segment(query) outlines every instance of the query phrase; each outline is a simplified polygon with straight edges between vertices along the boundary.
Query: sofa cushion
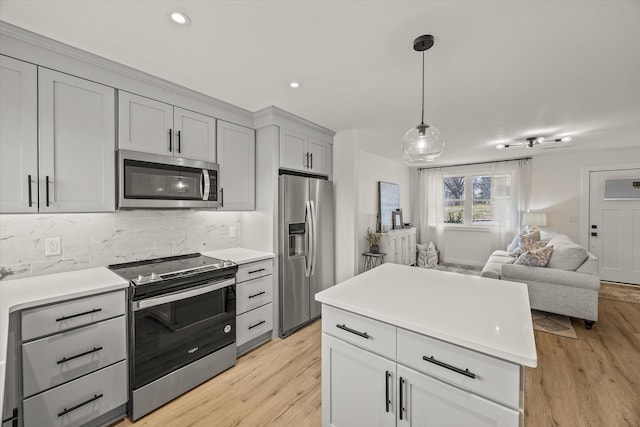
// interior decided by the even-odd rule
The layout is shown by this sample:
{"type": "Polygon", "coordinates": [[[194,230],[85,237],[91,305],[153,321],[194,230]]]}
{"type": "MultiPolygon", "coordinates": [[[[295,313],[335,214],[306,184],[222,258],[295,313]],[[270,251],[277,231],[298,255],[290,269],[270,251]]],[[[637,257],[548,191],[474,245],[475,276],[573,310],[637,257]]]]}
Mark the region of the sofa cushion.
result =
{"type": "MultiPolygon", "coordinates": [[[[588,253],[586,249],[579,245],[567,239],[561,242],[556,242],[551,257],[547,266],[548,268],[552,268],[565,270],[574,271],[580,267],[588,257],[588,253]]],[[[553,238],[549,243],[550,246],[554,240],[553,238]]]]}
{"type": "MultiPolygon", "coordinates": [[[[542,241],[538,239],[522,236],[521,240],[521,244],[515,251],[510,254],[512,256],[518,256],[524,253],[537,249],[543,248],[547,243],[546,241],[542,241]]],[[[539,238],[539,232],[538,235],[539,238]]]]}
{"type": "Polygon", "coordinates": [[[546,246],[541,248],[537,248],[523,253],[515,260],[514,264],[519,265],[529,266],[536,267],[546,267],[552,255],[553,250],[553,246],[546,246]]]}

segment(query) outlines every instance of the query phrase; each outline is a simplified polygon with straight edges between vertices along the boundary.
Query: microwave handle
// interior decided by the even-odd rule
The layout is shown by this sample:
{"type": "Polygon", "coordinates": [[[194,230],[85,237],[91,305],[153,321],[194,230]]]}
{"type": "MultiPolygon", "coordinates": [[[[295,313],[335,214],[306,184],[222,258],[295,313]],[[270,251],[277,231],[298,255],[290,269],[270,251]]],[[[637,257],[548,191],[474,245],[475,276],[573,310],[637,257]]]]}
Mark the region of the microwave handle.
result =
{"type": "Polygon", "coordinates": [[[207,200],[209,199],[210,191],[210,180],[209,171],[205,169],[202,170],[203,174],[203,182],[204,182],[202,194],[203,193],[202,201],[203,200],[207,200]]]}

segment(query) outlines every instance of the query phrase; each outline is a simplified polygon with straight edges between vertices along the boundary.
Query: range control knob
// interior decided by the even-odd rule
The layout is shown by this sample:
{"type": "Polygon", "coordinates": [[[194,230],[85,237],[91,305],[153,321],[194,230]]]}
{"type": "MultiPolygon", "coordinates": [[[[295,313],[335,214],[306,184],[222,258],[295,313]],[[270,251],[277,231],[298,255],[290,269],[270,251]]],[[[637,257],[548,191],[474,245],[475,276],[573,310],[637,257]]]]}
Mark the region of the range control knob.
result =
{"type": "Polygon", "coordinates": [[[231,325],[227,324],[226,326],[225,324],[224,331],[225,333],[229,333],[230,332],[232,328],[231,325]]]}
{"type": "Polygon", "coordinates": [[[233,264],[234,263],[230,260],[226,260],[225,262],[224,260],[224,266],[232,266],[233,264]]]}
{"type": "Polygon", "coordinates": [[[155,280],[159,280],[160,278],[160,277],[157,273],[153,272],[150,276],[150,280],[155,281],[155,280]]]}
{"type": "Polygon", "coordinates": [[[140,283],[144,283],[147,279],[148,278],[142,275],[139,275],[137,278],[137,282],[140,283]]]}

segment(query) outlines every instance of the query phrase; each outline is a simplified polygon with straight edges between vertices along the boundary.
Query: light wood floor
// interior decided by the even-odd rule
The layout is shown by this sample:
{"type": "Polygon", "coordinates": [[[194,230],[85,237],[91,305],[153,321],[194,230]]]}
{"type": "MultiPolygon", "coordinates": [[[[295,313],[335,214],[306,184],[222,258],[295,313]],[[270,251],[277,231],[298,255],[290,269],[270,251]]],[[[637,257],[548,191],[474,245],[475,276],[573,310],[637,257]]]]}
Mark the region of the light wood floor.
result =
{"type": "MultiPolygon", "coordinates": [[[[535,331],[539,367],[526,370],[525,411],[525,425],[533,427],[544,426],[592,426],[597,427],[640,426],[640,304],[610,300],[600,298],[599,322],[590,331],[585,330],[581,320],[571,319],[579,339],[575,340],[535,331]]],[[[284,426],[321,426],[321,401],[320,324],[319,320],[284,340],[275,340],[240,358],[236,366],[152,413],[135,423],[125,420],[115,425],[119,427],[132,426],[284,426]]]]}

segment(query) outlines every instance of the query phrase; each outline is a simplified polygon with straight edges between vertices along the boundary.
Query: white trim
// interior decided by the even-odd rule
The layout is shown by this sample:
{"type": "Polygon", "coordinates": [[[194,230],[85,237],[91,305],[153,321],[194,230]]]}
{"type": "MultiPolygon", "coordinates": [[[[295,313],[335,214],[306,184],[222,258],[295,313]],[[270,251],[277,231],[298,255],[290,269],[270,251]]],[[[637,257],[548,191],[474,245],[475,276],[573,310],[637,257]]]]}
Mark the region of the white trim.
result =
{"type": "MultiPolygon", "coordinates": [[[[445,232],[449,231],[464,232],[480,232],[491,233],[491,227],[487,225],[464,225],[446,224],[445,222],[444,228],[445,232]]],[[[431,226],[434,227],[436,226],[431,226]]]]}
{"type": "Polygon", "coordinates": [[[590,172],[611,171],[617,171],[629,169],[636,169],[640,168],[640,163],[631,163],[629,164],[613,165],[609,164],[603,165],[594,165],[584,166],[581,168],[581,172],[580,203],[580,214],[579,227],[580,243],[583,247],[588,248],[590,231],[589,226],[590,202],[589,198],[590,192],[590,172]]]}
{"type": "MultiPolygon", "coordinates": [[[[304,132],[308,133],[310,128],[323,135],[333,138],[336,132],[288,112],[278,107],[272,105],[259,110],[254,113],[254,126],[257,129],[271,125],[276,125],[282,127],[291,127],[291,123],[305,127],[304,132]]],[[[322,139],[332,144],[333,140],[322,139]]]]}

